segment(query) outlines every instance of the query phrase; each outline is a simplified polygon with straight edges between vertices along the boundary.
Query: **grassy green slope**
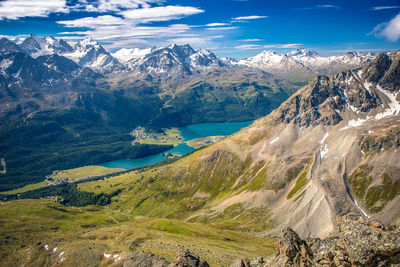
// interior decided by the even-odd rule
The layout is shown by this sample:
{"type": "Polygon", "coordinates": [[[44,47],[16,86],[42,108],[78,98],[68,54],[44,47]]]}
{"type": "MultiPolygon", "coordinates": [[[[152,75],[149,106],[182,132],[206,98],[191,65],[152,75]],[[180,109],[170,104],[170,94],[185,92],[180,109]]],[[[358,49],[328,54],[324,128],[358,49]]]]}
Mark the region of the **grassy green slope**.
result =
{"type": "Polygon", "coordinates": [[[79,208],[66,207],[49,200],[19,200],[0,204],[0,261],[3,266],[28,265],[32,266],[55,265],[59,266],[108,265],[114,263],[114,258],[109,259],[105,258],[103,253],[121,256],[114,264],[120,263],[131,255],[139,251],[151,252],[172,259],[180,246],[188,247],[192,251],[208,261],[213,266],[227,265],[239,257],[271,254],[278,241],[274,239],[266,239],[204,225],[167,219],[149,219],[142,217],[136,217],[123,212],[94,206],[79,208]]]}
{"type": "MultiPolygon", "coordinates": [[[[276,169],[282,167],[282,163],[259,161],[255,163],[245,150],[245,144],[237,154],[221,149],[225,144],[220,143],[198,151],[174,163],[144,171],[136,171],[101,181],[97,181],[79,184],[80,190],[91,191],[97,193],[110,193],[120,188],[123,192],[110,204],[110,208],[122,210],[132,215],[143,215],[158,218],[170,218],[203,223],[224,229],[255,233],[265,231],[274,227],[274,223],[270,218],[270,209],[261,202],[248,206],[249,200],[256,194],[270,190],[277,191],[283,189],[293,180],[304,180],[304,175],[310,163],[308,158],[297,159],[292,163],[287,163],[288,168],[284,173],[284,178],[279,183],[270,176],[276,169]],[[223,202],[233,197],[238,197],[237,201],[225,203],[223,202]],[[246,195],[243,199],[240,195],[246,195]]],[[[295,195],[297,191],[290,194],[295,195]]]]}

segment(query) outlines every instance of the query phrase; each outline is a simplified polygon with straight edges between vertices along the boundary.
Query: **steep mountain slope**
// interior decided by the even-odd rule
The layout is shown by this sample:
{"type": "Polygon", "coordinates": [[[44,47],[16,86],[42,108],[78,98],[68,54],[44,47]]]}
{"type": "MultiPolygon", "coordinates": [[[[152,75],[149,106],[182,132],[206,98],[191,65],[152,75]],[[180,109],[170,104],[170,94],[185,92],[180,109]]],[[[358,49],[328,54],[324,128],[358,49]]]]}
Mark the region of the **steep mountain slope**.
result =
{"type": "Polygon", "coordinates": [[[351,52],[340,55],[325,57],[320,56],[318,53],[304,49],[298,49],[286,54],[280,54],[270,51],[265,51],[253,57],[237,61],[233,61],[232,64],[236,64],[263,69],[268,72],[290,80],[301,82],[307,81],[317,74],[334,74],[346,70],[363,66],[370,62],[374,59],[374,55],[370,54],[363,54],[356,52],[351,52]]]}
{"type": "Polygon", "coordinates": [[[312,236],[325,237],[335,230],[335,216],[353,212],[378,219],[385,223],[393,222],[400,214],[398,203],[400,193],[399,168],[400,105],[398,95],[400,51],[390,58],[383,53],[365,68],[340,73],[333,76],[319,76],[297,92],[267,117],[255,121],[252,125],[214,145],[199,151],[173,164],[138,175],[141,181],[123,192],[116,205],[133,213],[177,218],[197,222],[209,223],[223,227],[268,234],[273,233],[277,226],[286,225],[291,227],[302,236],[312,236]]]}
{"type": "Polygon", "coordinates": [[[69,107],[73,105],[77,98],[77,94],[93,90],[96,86],[94,81],[104,76],[94,72],[90,69],[80,67],[73,61],[56,54],[41,56],[35,59],[22,52],[6,52],[0,54],[0,103],[2,103],[0,110],[0,118],[14,119],[21,116],[27,116],[33,112],[69,107]]]}
{"type": "MultiPolygon", "coordinates": [[[[169,75],[173,70],[169,70],[163,77],[150,75],[143,71],[142,74],[121,72],[108,75],[107,80],[111,89],[125,92],[125,94],[143,98],[158,96],[161,104],[158,114],[148,123],[152,126],[159,127],[179,126],[196,123],[251,120],[268,114],[299,88],[284,80],[259,70],[244,68],[239,66],[217,69],[212,69],[191,75],[183,74],[180,78],[169,75]]],[[[176,75],[181,75],[182,65],[171,67],[176,70],[176,75]]]]}
{"type": "Polygon", "coordinates": [[[97,71],[106,72],[110,71],[114,68],[116,68],[119,64],[118,60],[113,57],[96,41],[88,37],[78,42],[74,47],[74,50],[69,53],[65,53],[62,55],[73,60],[77,63],[82,67],[89,67],[97,71]]]}

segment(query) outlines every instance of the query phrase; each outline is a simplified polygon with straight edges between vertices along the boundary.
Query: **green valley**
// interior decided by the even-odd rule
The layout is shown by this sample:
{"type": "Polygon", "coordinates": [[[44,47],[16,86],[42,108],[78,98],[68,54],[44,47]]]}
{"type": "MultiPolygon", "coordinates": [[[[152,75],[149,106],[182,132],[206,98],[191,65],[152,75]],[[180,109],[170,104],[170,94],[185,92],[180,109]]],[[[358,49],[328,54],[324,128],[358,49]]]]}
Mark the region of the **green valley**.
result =
{"type": "Polygon", "coordinates": [[[153,219],[140,216],[134,216],[118,210],[93,206],[79,208],[65,207],[51,200],[20,200],[0,204],[1,222],[2,229],[8,228],[7,233],[0,232],[1,245],[0,260],[4,266],[10,266],[14,263],[30,265],[61,265],[65,266],[78,265],[103,265],[117,264],[133,255],[138,251],[142,251],[164,256],[169,259],[173,259],[179,247],[188,247],[195,253],[213,264],[210,266],[219,266],[228,264],[238,257],[253,257],[259,255],[268,255],[272,253],[277,243],[277,239],[268,239],[246,235],[228,230],[224,230],[210,226],[167,219],[153,219]],[[117,257],[107,258],[108,253],[117,257]]]}

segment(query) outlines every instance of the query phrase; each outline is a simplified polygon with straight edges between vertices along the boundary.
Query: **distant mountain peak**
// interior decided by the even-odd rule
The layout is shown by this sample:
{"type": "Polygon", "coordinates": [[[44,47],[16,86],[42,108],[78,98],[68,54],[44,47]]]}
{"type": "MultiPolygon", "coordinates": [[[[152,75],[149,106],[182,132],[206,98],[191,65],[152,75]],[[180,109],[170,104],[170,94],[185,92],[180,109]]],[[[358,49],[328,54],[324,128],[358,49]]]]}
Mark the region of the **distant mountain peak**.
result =
{"type": "Polygon", "coordinates": [[[278,53],[272,50],[265,50],[263,51],[259,54],[268,55],[274,55],[278,54],[278,53]]]}
{"type": "Polygon", "coordinates": [[[293,57],[297,56],[306,57],[312,57],[319,56],[319,54],[317,52],[308,50],[304,48],[299,48],[287,54],[289,56],[293,57]]]}
{"type": "Polygon", "coordinates": [[[40,37],[33,34],[30,34],[24,41],[20,40],[16,40],[20,42],[20,46],[26,53],[35,58],[43,55],[60,54],[71,52],[73,49],[68,43],[60,39],[54,38],[56,37],[48,36],[40,37]]]}
{"type": "Polygon", "coordinates": [[[1,38],[0,41],[0,53],[11,52],[22,52],[22,50],[18,45],[11,41],[6,38],[1,38]]]}
{"type": "Polygon", "coordinates": [[[116,59],[109,53],[95,40],[90,37],[86,37],[85,39],[79,41],[75,46],[75,50],[71,53],[64,54],[64,56],[76,62],[79,66],[84,67],[89,67],[97,71],[97,70],[105,72],[115,68],[119,63],[117,59],[116,59]]]}
{"type": "Polygon", "coordinates": [[[188,44],[182,45],[173,44],[167,47],[167,48],[171,50],[177,54],[182,57],[187,57],[197,52],[188,44]]]}
{"type": "Polygon", "coordinates": [[[101,47],[102,49],[102,46],[95,40],[90,37],[86,37],[86,38],[78,42],[75,46],[78,49],[85,49],[93,47],[97,48],[97,49],[101,47]]]}

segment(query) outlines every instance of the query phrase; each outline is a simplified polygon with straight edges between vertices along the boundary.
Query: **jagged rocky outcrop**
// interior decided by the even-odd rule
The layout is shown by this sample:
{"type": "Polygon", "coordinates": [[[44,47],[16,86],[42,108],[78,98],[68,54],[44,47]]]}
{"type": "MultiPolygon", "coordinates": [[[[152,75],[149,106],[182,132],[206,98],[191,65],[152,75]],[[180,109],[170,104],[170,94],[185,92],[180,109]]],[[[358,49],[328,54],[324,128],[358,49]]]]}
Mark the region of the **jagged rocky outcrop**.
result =
{"type": "MultiPolygon", "coordinates": [[[[303,240],[290,228],[283,229],[281,239],[274,255],[266,259],[264,266],[391,266],[400,264],[400,234],[399,229],[388,229],[378,222],[369,220],[361,217],[346,216],[337,218],[338,232],[332,236],[322,240],[318,238],[310,238],[303,240]]],[[[249,266],[260,266],[250,264],[249,266]]]]}
{"type": "Polygon", "coordinates": [[[197,256],[193,254],[187,249],[183,249],[178,251],[175,260],[168,266],[171,267],[209,267],[209,265],[206,261],[202,260],[197,256]]]}
{"type": "Polygon", "coordinates": [[[206,261],[202,260],[197,256],[192,253],[187,249],[180,249],[177,253],[175,259],[171,262],[167,259],[163,257],[150,253],[143,252],[139,252],[134,255],[128,257],[123,263],[123,267],[209,267],[209,265],[206,261]]]}

